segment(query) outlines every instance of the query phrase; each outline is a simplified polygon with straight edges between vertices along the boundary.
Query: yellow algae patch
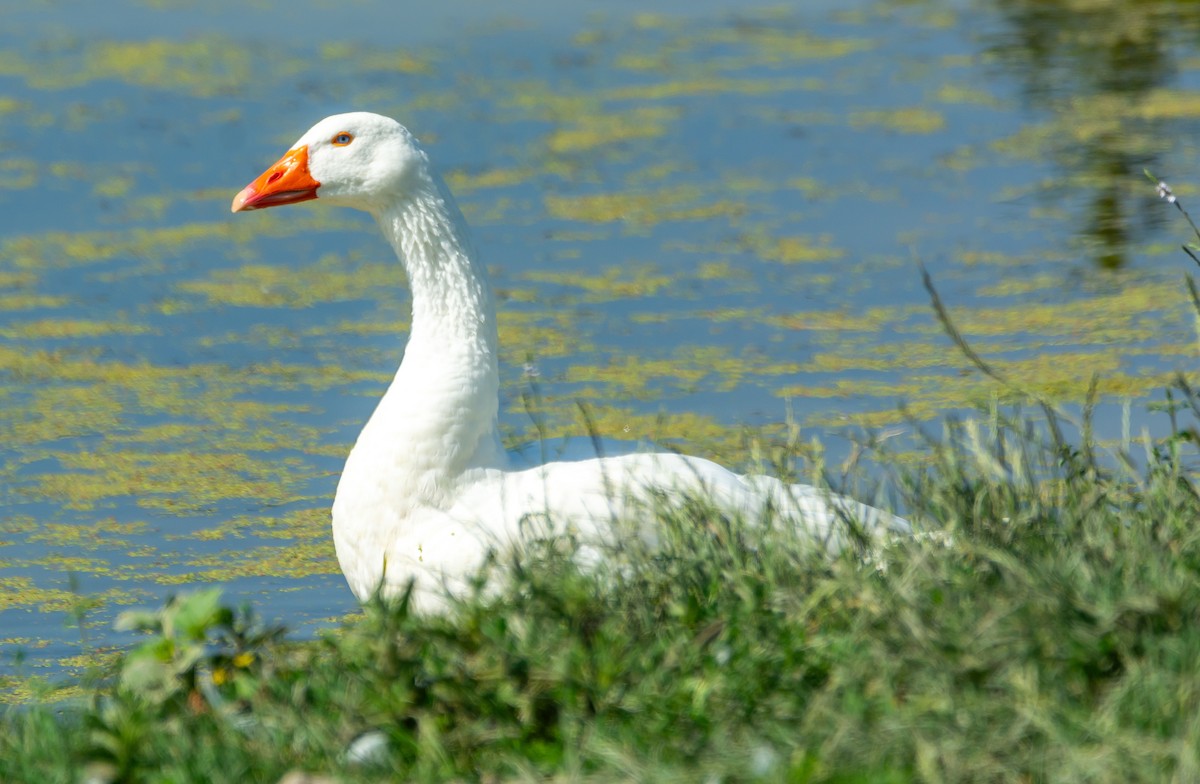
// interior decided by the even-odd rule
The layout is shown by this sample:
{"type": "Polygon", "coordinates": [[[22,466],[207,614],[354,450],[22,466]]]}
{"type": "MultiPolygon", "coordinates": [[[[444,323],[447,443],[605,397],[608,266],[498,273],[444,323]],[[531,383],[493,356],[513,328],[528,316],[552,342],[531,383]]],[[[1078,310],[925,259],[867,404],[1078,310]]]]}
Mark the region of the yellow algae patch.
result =
{"type": "Polygon", "coordinates": [[[637,313],[629,315],[629,320],[634,323],[651,324],[664,323],[674,320],[700,319],[709,324],[715,324],[733,322],[753,323],[758,322],[771,323],[765,308],[746,308],[722,307],[718,308],[687,310],[672,312],[657,311],[646,313],[637,313]]]}
{"type": "MultiPolygon", "coordinates": [[[[691,412],[669,412],[651,413],[609,406],[604,401],[612,397],[597,393],[577,395],[571,399],[558,400],[549,398],[543,401],[547,411],[554,413],[539,425],[548,450],[553,450],[555,439],[596,435],[607,438],[667,445],[686,443],[689,453],[714,458],[731,465],[745,458],[744,439],[740,429],[722,424],[712,417],[691,412]],[[581,399],[596,401],[587,405],[588,420],[583,422],[575,403],[581,399]]],[[[519,400],[512,410],[518,414],[525,414],[519,400]]]]}
{"type": "Polygon", "coordinates": [[[662,71],[667,69],[671,61],[668,52],[625,52],[617,55],[614,61],[614,67],[632,71],[662,71]]]}
{"type": "MultiPolygon", "coordinates": [[[[0,704],[23,705],[35,704],[48,705],[86,700],[92,693],[80,683],[51,683],[39,677],[20,679],[0,676],[0,704]]],[[[96,667],[108,666],[115,671],[115,659],[95,657],[96,667]]],[[[0,645],[6,644],[4,640],[0,640],[0,645]]]]}
{"type": "Polygon", "coordinates": [[[192,95],[206,97],[233,93],[243,87],[252,75],[249,49],[228,39],[210,36],[186,41],[155,39],[136,41],[86,40],[80,52],[73,47],[52,50],[35,58],[25,57],[16,52],[0,52],[0,75],[23,77],[30,86],[41,89],[60,89],[79,86],[102,80],[117,80],[134,85],[186,91],[192,95]]]}
{"type": "Polygon", "coordinates": [[[113,572],[112,564],[107,560],[75,554],[69,554],[59,551],[53,551],[48,555],[30,559],[24,563],[53,571],[74,574],[88,574],[104,576],[111,576],[113,572]]]}
{"type": "Polygon", "coordinates": [[[13,326],[0,328],[0,337],[27,339],[52,339],[94,337],[117,334],[127,335],[152,333],[154,330],[147,326],[125,322],[110,322],[72,319],[43,319],[18,324],[13,326]]]}
{"type": "Polygon", "coordinates": [[[551,151],[558,154],[573,153],[592,150],[598,147],[630,140],[659,137],[666,133],[668,124],[677,118],[681,112],[677,107],[640,107],[628,112],[606,113],[579,119],[570,126],[556,130],[549,136],[546,143],[551,151]]]}
{"type": "Polygon", "coordinates": [[[577,287],[585,292],[582,301],[591,303],[656,295],[676,282],[671,276],[663,274],[656,265],[637,265],[611,266],[598,275],[588,275],[575,271],[530,271],[521,276],[530,282],[577,287]]]}
{"type": "Polygon", "coordinates": [[[39,278],[33,273],[28,271],[12,272],[0,271],[0,289],[8,288],[27,287],[34,285],[39,278]]]}
{"type": "MultiPolygon", "coordinates": [[[[16,608],[35,609],[42,612],[67,612],[78,606],[82,597],[78,594],[68,590],[40,588],[34,584],[31,578],[14,576],[0,576],[0,612],[16,608]]],[[[120,603],[129,603],[135,600],[130,592],[114,589],[89,594],[86,600],[89,604],[120,603]]]]}
{"type": "MultiPolygon", "coordinates": [[[[908,375],[895,381],[839,379],[827,385],[799,385],[782,388],[777,394],[790,398],[885,398],[888,402],[883,409],[865,412],[815,413],[806,420],[807,424],[834,425],[854,424],[871,427],[895,424],[903,417],[895,403],[903,401],[905,416],[921,420],[941,418],[952,410],[982,406],[996,399],[1005,404],[1026,401],[1031,393],[1057,401],[1080,401],[1087,395],[1094,374],[1098,393],[1107,398],[1132,398],[1156,393],[1172,381],[1173,373],[1130,374],[1119,371],[1119,358],[1108,352],[1064,352],[1010,360],[992,360],[993,365],[1020,386],[1004,386],[976,372],[933,375],[908,375]]],[[[965,369],[965,359],[957,365],[965,369]]]]}
{"type": "Polygon", "coordinates": [[[276,216],[255,214],[251,220],[191,223],[152,229],[138,228],[127,231],[49,232],[41,234],[7,237],[0,241],[0,267],[10,267],[19,270],[38,270],[46,268],[60,268],[124,257],[156,258],[199,243],[218,241],[232,248],[241,247],[262,236],[282,236],[305,231],[340,228],[356,225],[344,218],[339,219],[330,213],[308,211],[289,215],[287,221],[276,216]]]}
{"type": "Polygon", "coordinates": [[[25,515],[8,514],[0,519],[0,534],[26,534],[37,530],[39,524],[37,520],[31,516],[25,515]]]}
{"type": "Polygon", "coordinates": [[[966,104],[997,108],[1001,106],[1001,101],[993,95],[979,88],[970,86],[953,84],[944,84],[939,86],[934,95],[935,99],[942,103],[959,105],[966,104]]]}
{"type": "MultiPolygon", "coordinates": [[[[142,426],[128,433],[109,433],[109,440],[114,444],[174,444],[182,450],[200,441],[205,450],[218,452],[250,449],[261,452],[279,449],[295,448],[298,442],[308,446],[318,444],[323,433],[319,428],[300,425],[289,421],[285,428],[271,427],[275,423],[267,412],[255,409],[245,401],[229,401],[219,407],[228,413],[221,428],[208,426],[202,430],[192,423],[174,422],[142,426]]],[[[285,409],[277,405],[273,409],[285,409]]]]}
{"type": "MultiPolygon", "coordinates": [[[[755,11],[733,24],[676,33],[648,47],[643,45],[617,55],[614,62],[616,67],[639,71],[662,70],[669,67],[701,63],[708,69],[721,71],[744,70],[765,65],[774,66],[812,60],[831,60],[873,48],[874,42],[866,38],[835,37],[829,38],[812,35],[797,25],[792,15],[769,9],[765,12],[755,11]],[[714,56],[711,51],[714,46],[732,54],[714,56]]],[[[585,38],[583,45],[592,45],[606,40],[602,36],[592,35],[585,38]]]]}
{"type": "Polygon", "coordinates": [[[968,267],[987,265],[1001,266],[1011,268],[1018,268],[1023,262],[1027,262],[1027,259],[998,251],[970,250],[958,252],[954,258],[955,262],[968,267]]]}
{"type": "Polygon", "coordinates": [[[947,168],[961,172],[965,172],[982,165],[984,160],[977,147],[970,145],[961,145],[953,151],[941,157],[940,162],[947,168]]]}
{"type": "Polygon", "coordinates": [[[7,406],[5,436],[14,444],[30,444],[86,435],[107,433],[117,428],[123,408],[115,398],[111,389],[60,384],[37,386],[27,406],[7,406]]]}
{"type": "Polygon", "coordinates": [[[688,78],[641,85],[630,85],[605,89],[596,98],[607,101],[626,100],[659,100],[678,97],[732,93],[743,95],[756,95],[812,89],[816,86],[812,80],[792,77],[784,78],[737,78],[712,76],[688,78]]]}
{"type": "Polygon", "coordinates": [[[1143,94],[1141,100],[1137,102],[1133,111],[1136,116],[1144,120],[1185,119],[1200,116],[1200,92],[1166,88],[1158,88],[1143,94]]]}
{"type": "Polygon", "coordinates": [[[237,498],[268,504],[282,503],[295,499],[291,488],[304,480],[303,472],[307,467],[299,460],[275,456],[258,459],[239,453],[102,451],[59,454],[62,472],[36,477],[37,492],[71,509],[89,509],[117,498],[133,498],[143,508],[186,513],[200,512],[223,500],[237,498]]]}
{"type": "Polygon", "coordinates": [[[851,313],[844,310],[805,311],[789,314],[764,317],[766,323],[787,329],[823,332],[840,331],[878,332],[889,326],[894,326],[914,314],[928,314],[928,309],[919,306],[891,307],[871,308],[860,314],[851,313]]]}
{"type": "Polygon", "coordinates": [[[259,516],[239,516],[213,527],[200,530],[190,535],[190,538],[206,541],[217,541],[231,537],[241,537],[251,534],[256,536],[283,539],[327,539],[330,534],[330,511],[327,505],[319,507],[290,511],[281,515],[259,516]]]}
{"type": "Polygon", "coordinates": [[[565,376],[565,381],[572,383],[601,383],[613,394],[623,398],[644,399],[652,398],[651,383],[665,381],[684,389],[692,389],[709,373],[709,369],[695,366],[686,366],[673,359],[649,359],[627,355],[616,359],[604,366],[571,366],[565,376]]]}
{"type": "Polygon", "coordinates": [[[945,126],[945,117],[939,112],[922,107],[909,107],[900,109],[860,111],[852,112],[849,117],[850,125],[855,128],[872,127],[880,127],[904,133],[917,134],[927,134],[942,130],[945,126]]]}
{"type": "MultiPolygon", "coordinates": [[[[1104,93],[1076,96],[1069,103],[1058,107],[1052,121],[1024,127],[1012,135],[992,141],[990,147],[1001,153],[1025,160],[1037,160],[1075,145],[1095,145],[1102,149],[1112,148],[1118,138],[1121,152],[1130,155],[1137,153],[1160,153],[1164,148],[1164,140],[1153,130],[1142,127],[1140,121],[1175,120],[1195,116],[1200,99],[1198,95],[1171,91],[1153,92],[1144,102],[1131,101],[1125,94],[1104,93]]],[[[1077,166],[1066,171],[1071,178],[1100,176],[1077,166]]],[[[1108,183],[1107,175],[1099,177],[1101,182],[1108,183]]]]}
{"type": "Polygon", "coordinates": [[[136,175],[146,173],[150,169],[143,163],[103,164],[61,160],[49,163],[46,168],[50,175],[58,179],[93,183],[93,193],[105,197],[125,196],[136,182],[136,175]]]}
{"type": "Polygon", "coordinates": [[[534,170],[526,168],[511,168],[507,169],[490,169],[477,173],[470,173],[459,170],[449,172],[445,178],[448,186],[455,194],[461,194],[483,189],[507,187],[528,181],[534,176],[534,170]]]}
{"type": "Polygon", "coordinates": [[[710,219],[716,217],[737,217],[745,211],[744,205],[728,199],[703,204],[705,192],[693,186],[676,186],[652,192],[609,193],[572,196],[547,195],[544,204],[550,216],[560,219],[591,223],[622,222],[636,226],[651,226],[663,222],[710,219]]]}
{"type": "Polygon", "coordinates": [[[433,68],[429,60],[401,50],[378,50],[365,52],[360,44],[349,42],[332,42],[323,44],[320,49],[321,58],[328,61],[339,61],[347,64],[358,72],[371,71],[394,72],[408,74],[427,74],[432,72],[433,68]]]}
{"type": "Polygon", "coordinates": [[[760,233],[755,233],[743,236],[742,240],[755,254],[767,260],[788,263],[822,262],[840,259],[845,256],[845,250],[831,246],[832,238],[829,234],[816,237],[807,236],[773,237],[760,233]]]}
{"type": "Polygon", "coordinates": [[[38,164],[33,159],[6,157],[0,160],[0,189],[11,190],[18,190],[31,188],[38,183],[38,164]]]}
{"type": "Polygon", "coordinates": [[[654,182],[661,182],[694,168],[686,163],[678,160],[663,160],[658,162],[643,166],[629,172],[625,178],[627,184],[636,185],[654,182]]]}
{"type": "Polygon", "coordinates": [[[107,78],[119,79],[131,84],[182,90],[197,96],[208,97],[236,92],[252,77],[249,50],[228,40],[209,37],[185,41],[174,41],[163,39],[117,42],[100,41],[85,51],[80,70],[72,74],[81,83],[107,78]]]}
{"type": "Polygon", "coordinates": [[[181,584],[199,581],[226,581],[248,577],[280,577],[301,578],[321,574],[340,574],[332,542],[324,537],[317,540],[302,540],[283,545],[267,545],[246,550],[234,550],[190,560],[182,567],[198,570],[190,573],[163,575],[161,582],[181,584]]]}
{"type": "Polygon", "coordinates": [[[795,362],[783,360],[774,360],[762,355],[742,352],[734,353],[724,348],[713,346],[690,346],[682,348],[673,355],[674,361],[680,364],[697,367],[705,370],[714,380],[714,388],[718,391],[731,391],[751,377],[775,376],[799,372],[801,366],[795,362]]]}
{"type": "Polygon", "coordinates": [[[820,197],[829,195],[833,192],[828,184],[811,177],[793,177],[787,180],[785,184],[787,188],[800,191],[806,195],[809,199],[816,199],[820,197]]]}
{"type": "Polygon", "coordinates": [[[703,38],[705,42],[741,43],[746,45],[755,54],[761,55],[758,62],[778,63],[783,61],[833,59],[873,49],[875,44],[872,40],[864,38],[826,38],[814,36],[801,30],[789,29],[772,22],[756,24],[729,25],[705,32],[703,38]]]}
{"type": "Polygon", "coordinates": [[[7,311],[60,308],[65,306],[71,302],[70,298],[64,296],[33,294],[0,294],[0,312],[7,311]]]}
{"type": "Polygon", "coordinates": [[[1063,128],[1061,132],[1056,123],[1042,123],[1023,127],[1009,136],[992,140],[987,144],[990,149],[999,153],[1023,160],[1041,160],[1054,143],[1063,144],[1075,134],[1071,128],[1063,128]]]}
{"type": "Polygon", "coordinates": [[[565,94],[552,91],[545,82],[528,80],[511,83],[506,94],[501,100],[504,106],[520,109],[531,118],[555,121],[568,121],[581,117],[594,117],[602,114],[603,101],[599,96],[585,93],[575,93],[565,94]]]}
{"type": "MultiPolygon", "coordinates": [[[[1032,334],[1043,336],[1069,336],[1082,343],[1128,343],[1151,339],[1161,334],[1164,321],[1172,316],[1170,308],[1174,307],[1176,323],[1180,323],[1186,309],[1186,292],[1178,285],[1152,283],[1128,286],[1117,294],[1092,297],[1075,301],[1044,304],[1022,303],[1009,308],[950,308],[950,315],[958,329],[968,336],[976,335],[997,336],[1032,334]]],[[[940,327],[932,324],[928,331],[938,331],[940,327]]]]}
{"type": "MultiPolygon", "coordinates": [[[[961,353],[955,346],[944,344],[910,343],[872,346],[864,353],[852,353],[842,349],[814,354],[801,368],[804,373],[844,373],[848,371],[910,372],[915,369],[935,367],[962,368],[965,361],[961,353]]],[[[991,357],[994,353],[989,346],[979,345],[975,349],[991,357]]]]}
{"type": "Polygon", "coordinates": [[[350,370],[339,364],[298,365],[272,362],[258,364],[235,375],[231,380],[246,387],[264,387],[277,390],[312,389],[328,389],[360,381],[386,381],[391,377],[389,373],[369,370],[350,370]]]}
{"type": "Polygon", "coordinates": [[[696,279],[709,281],[718,280],[730,280],[741,277],[748,277],[744,270],[736,269],[728,261],[711,261],[702,262],[696,266],[695,273],[696,279]]]}
{"type": "Polygon", "coordinates": [[[0,117],[11,114],[13,114],[27,110],[28,104],[17,99],[6,96],[0,96],[0,117]]]}
{"type": "Polygon", "coordinates": [[[1067,283],[1062,275],[1051,273],[1037,273],[1027,277],[1017,276],[999,281],[993,284],[982,286],[975,291],[979,297],[1007,297],[1016,296],[1063,287],[1067,283]]]}
{"type": "Polygon", "coordinates": [[[117,175],[104,178],[93,186],[93,192],[99,196],[116,199],[125,197],[133,189],[135,182],[134,178],[129,176],[121,176],[117,175]]]}
{"type": "Polygon", "coordinates": [[[267,307],[306,307],[319,302],[373,298],[381,288],[398,285],[401,278],[400,267],[394,262],[356,263],[336,254],[326,254],[315,263],[301,266],[285,265],[248,264],[236,269],[214,271],[207,280],[182,282],[176,287],[180,292],[203,295],[210,304],[267,307]]]}
{"type": "Polygon", "coordinates": [[[511,311],[501,311],[498,322],[501,350],[506,362],[519,366],[531,356],[538,359],[573,356],[581,352],[593,350],[593,346],[585,341],[574,331],[544,323],[545,319],[536,314],[511,311]]]}
{"type": "Polygon", "coordinates": [[[679,25],[678,20],[670,16],[660,14],[645,12],[641,12],[634,15],[633,22],[634,29],[649,30],[668,29],[679,25]]]}
{"type": "Polygon", "coordinates": [[[749,377],[778,375],[797,372],[801,367],[798,363],[772,360],[760,354],[736,354],[725,348],[713,346],[683,346],[668,358],[648,358],[626,355],[610,360],[606,366],[576,365],[566,370],[565,381],[573,383],[599,383],[606,386],[606,395],[617,394],[625,398],[648,399],[657,394],[650,386],[666,384],[690,392],[702,387],[729,392],[749,377]]]}
{"type": "MultiPolygon", "coordinates": [[[[1101,394],[1123,394],[1133,391],[1129,385],[1133,378],[1119,373],[1122,359],[1118,353],[1110,351],[1094,352],[1072,351],[1068,352],[1049,352],[1018,359],[995,359],[992,364],[1021,387],[1056,398],[1080,398],[1085,394],[1093,376],[1097,376],[1098,390],[1101,394]]],[[[1141,379],[1133,387],[1143,389],[1145,380],[1141,379]]]]}
{"type": "Polygon", "coordinates": [[[29,541],[46,543],[61,547],[110,548],[128,548],[130,543],[127,537],[144,533],[147,529],[147,524],[139,522],[122,523],[110,517],[92,524],[82,523],[63,524],[57,523],[43,523],[38,526],[38,531],[28,537],[29,541]]]}

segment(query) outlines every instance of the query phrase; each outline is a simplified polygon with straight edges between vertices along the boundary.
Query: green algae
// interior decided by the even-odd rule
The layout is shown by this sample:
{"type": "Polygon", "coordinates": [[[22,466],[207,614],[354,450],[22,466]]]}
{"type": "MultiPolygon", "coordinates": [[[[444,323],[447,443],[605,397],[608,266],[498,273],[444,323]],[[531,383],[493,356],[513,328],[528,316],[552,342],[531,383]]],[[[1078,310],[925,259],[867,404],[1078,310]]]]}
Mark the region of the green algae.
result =
{"type": "Polygon", "coordinates": [[[230,247],[247,247],[253,238],[290,234],[305,226],[312,231],[350,226],[345,218],[329,213],[309,212],[286,220],[269,216],[257,216],[253,223],[244,221],[202,222],[154,228],[135,228],[125,231],[46,232],[42,234],[7,237],[0,240],[0,270],[19,272],[91,265],[120,258],[157,259],[180,253],[193,246],[219,241],[230,247]]]}
{"type": "Polygon", "coordinates": [[[95,387],[54,385],[38,387],[26,406],[10,405],[7,414],[8,423],[4,434],[15,444],[31,445],[84,436],[112,432],[120,426],[123,406],[110,395],[98,392],[95,387]]]}
{"type": "MultiPolygon", "coordinates": [[[[556,439],[577,437],[584,433],[620,440],[642,442],[669,448],[686,448],[689,453],[698,454],[739,466],[745,463],[745,439],[740,429],[729,425],[712,416],[690,412],[648,412],[610,403],[606,399],[607,393],[602,387],[591,391],[582,389],[569,398],[546,397],[541,400],[542,407],[529,408],[524,402],[515,403],[510,413],[517,415],[533,415],[539,419],[538,434],[544,439],[552,455],[556,439]],[[586,420],[579,417],[580,405],[588,412],[586,420]]],[[[529,434],[522,434],[516,441],[529,441],[529,434]]]]}
{"type": "Polygon", "coordinates": [[[1030,294],[1035,292],[1051,290],[1065,286],[1066,282],[1062,275],[1051,273],[1038,273],[1028,277],[1018,277],[998,281],[992,284],[979,287],[977,291],[978,296],[985,297],[1005,298],[1030,294]]]}
{"type": "Polygon", "coordinates": [[[535,283],[563,285],[580,289],[583,293],[576,301],[591,303],[638,297],[651,296],[661,292],[674,284],[674,279],[653,265],[628,264],[620,266],[609,267],[599,274],[587,275],[574,271],[555,272],[547,271],[533,271],[523,274],[523,278],[535,283]]]}
{"type": "Polygon", "coordinates": [[[620,222],[639,228],[649,227],[663,222],[703,220],[722,217],[731,218],[740,216],[746,208],[737,201],[725,199],[710,200],[704,188],[689,186],[672,186],[652,191],[645,191],[564,196],[551,194],[545,197],[545,208],[551,216],[558,219],[588,223],[620,222]]]}
{"type": "Polygon", "coordinates": [[[680,114],[679,110],[671,107],[638,107],[628,112],[610,113],[577,119],[571,125],[555,130],[546,141],[547,146],[554,154],[569,154],[589,152],[601,147],[635,139],[646,139],[664,136],[668,131],[669,126],[680,114]]]}
{"type": "Polygon", "coordinates": [[[247,264],[236,269],[216,270],[205,280],[181,282],[178,287],[179,293],[201,295],[209,305],[221,304],[239,306],[304,308],[319,302],[367,298],[383,287],[397,286],[401,278],[400,266],[393,260],[382,262],[364,262],[360,259],[351,259],[335,254],[327,254],[314,263],[301,265],[247,264]]]}
{"type": "MultiPolygon", "coordinates": [[[[35,585],[32,578],[0,575],[0,611],[19,609],[30,610],[35,609],[40,612],[69,612],[78,606],[81,598],[77,593],[64,589],[50,589],[35,585]]],[[[137,595],[128,591],[117,589],[110,589],[88,597],[87,602],[93,604],[111,603],[120,604],[128,604],[137,601],[137,595]]]]}
{"type": "Polygon", "coordinates": [[[903,133],[920,134],[928,134],[943,130],[946,124],[944,116],[939,112],[923,107],[907,107],[907,108],[884,110],[866,110],[851,113],[848,119],[852,127],[860,128],[872,126],[876,126],[903,133]]]}
{"type": "Polygon", "coordinates": [[[817,237],[792,236],[788,237],[771,236],[760,233],[743,235],[742,241],[752,252],[762,258],[783,263],[827,262],[843,258],[845,254],[844,250],[831,246],[832,238],[828,235],[817,237]]]}
{"type": "Polygon", "coordinates": [[[0,312],[12,312],[24,310],[36,310],[62,308],[70,304],[71,300],[68,296],[43,294],[20,293],[18,294],[0,294],[0,312]]]}
{"type": "Polygon", "coordinates": [[[251,535],[267,538],[321,540],[328,535],[330,515],[329,508],[322,507],[294,510],[279,514],[255,516],[238,516],[211,527],[204,528],[192,533],[189,537],[204,541],[222,541],[232,538],[241,538],[251,535]]]}
{"type": "Polygon", "coordinates": [[[371,72],[376,71],[418,75],[431,73],[433,65],[427,56],[418,56],[406,51],[365,49],[360,44],[344,41],[339,42],[328,42],[321,45],[319,54],[322,59],[334,63],[340,67],[351,68],[360,72],[371,72]]]}
{"type": "Polygon", "coordinates": [[[42,319],[24,322],[12,327],[0,327],[0,337],[11,339],[71,339],[85,337],[97,337],[109,335],[131,335],[152,333],[153,329],[145,325],[104,321],[55,318],[57,319],[42,319]]]}
{"type": "Polygon", "coordinates": [[[130,450],[105,450],[96,452],[59,453],[60,471],[40,476],[35,489],[43,497],[56,500],[63,508],[90,510],[119,498],[135,498],[140,508],[181,513],[200,512],[223,500],[242,499],[278,504],[295,499],[296,488],[302,484],[304,463],[296,458],[255,458],[247,454],[202,452],[138,452],[130,450]]]}
{"type": "Polygon", "coordinates": [[[445,177],[447,184],[453,192],[461,195],[484,189],[503,188],[526,182],[532,178],[535,172],[528,168],[512,168],[504,169],[494,168],[479,172],[467,172],[460,170],[448,172],[445,177]]]}
{"type": "Polygon", "coordinates": [[[146,522],[121,522],[112,517],[89,524],[69,524],[42,522],[28,537],[29,541],[46,543],[61,547],[85,547],[91,549],[106,548],[111,549],[128,550],[132,548],[130,536],[144,534],[148,528],[146,522]]]}
{"type": "Polygon", "coordinates": [[[498,327],[503,359],[513,365],[522,365],[531,355],[542,359],[571,357],[595,351],[594,343],[585,339],[569,325],[560,322],[570,320],[559,318],[560,324],[547,323],[543,314],[509,311],[498,315],[498,327]]]}
{"type": "Polygon", "coordinates": [[[39,166],[35,160],[27,158],[6,158],[0,161],[0,188],[10,190],[20,190],[32,188],[39,183],[39,166]]]}
{"type": "Polygon", "coordinates": [[[163,582],[181,584],[208,581],[222,582],[251,577],[280,577],[298,579],[320,574],[340,574],[331,540],[322,536],[319,540],[304,540],[291,543],[285,547],[273,545],[225,551],[192,559],[180,567],[196,571],[184,571],[163,576],[163,582]]]}
{"type": "Polygon", "coordinates": [[[60,90],[106,80],[119,80],[131,85],[183,91],[199,97],[212,97],[232,93],[252,76],[250,51],[246,47],[223,37],[208,36],[185,41],[177,41],[160,38],[140,41],[91,40],[87,41],[59,41],[55,47],[34,59],[27,59],[12,51],[0,51],[0,75],[23,78],[31,87],[43,90],[60,90]]]}
{"type": "Polygon", "coordinates": [[[572,383],[600,384],[604,388],[616,391],[622,398],[650,400],[660,396],[663,386],[670,386],[684,393],[695,392],[704,380],[709,388],[719,391],[731,391],[750,377],[768,384],[765,377],[794,373],[799,369],[798,363],[772,360],[760,355],[733,352],[713,346],[681,346],[669,357],[651,358],[626,355],[612,358],[607,365],[573,365],[566,373],[565,380],[572,383]]]}
{"type": "Polygon", "coordinates": [[[615,101],[656,101],[673,98],[718,95],[722,94],[759,95],[818,89],[821,85],[813,79],[795,78],[743,78],[708,76],[683,79],[674,79],[655,84],[633,85],[610,88],[601,92],[599,96],[602,100],[615,101]]]}
{"type": "Polygon", "coordinates": [[[938,86],[934,96],[940,103],[955,105],[972,105],[993,108],[1001,108],[1002,101],[990,92],[971,85],[945,83],[938,86]]]}

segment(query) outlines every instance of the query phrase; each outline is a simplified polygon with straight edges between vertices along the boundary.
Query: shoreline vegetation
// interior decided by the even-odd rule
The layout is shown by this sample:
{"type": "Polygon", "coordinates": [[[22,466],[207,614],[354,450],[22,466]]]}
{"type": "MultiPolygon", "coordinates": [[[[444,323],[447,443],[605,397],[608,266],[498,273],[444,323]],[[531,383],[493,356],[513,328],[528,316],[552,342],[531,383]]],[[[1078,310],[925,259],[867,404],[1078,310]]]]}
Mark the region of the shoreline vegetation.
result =
{"type": "MultiPolygon", "coordinates": [[[[484,780],[887,782],[932,781],[1188,781],[1200,778],[1200,596],[1200,392],[1181,374],[1156,409],[1170,422],[1167,438],[1125,433],[1118,443],[1100,441],[1091,426],[1094,395],[1076,420],[1032,397],[1029,410],[994,406],[973,418],[947,419],[938,434],[925,433],[922,460],[887,461],[889,486],[918,533],[879,545],[865,540],[832,560],[781,519],[755,524],[724,518],[700,497],[675,512],[654,511],[663,535],[653,552],[631,543],[598,568],[579,569],[571,539],[544,542],[519,557],[497,558],[480,573],[475,592],[442,617],[410,614],[406,602],[367,604],[362,615],[314,641],[294,642],[244,609],[225,607],[216,588],[180,595],[158,611],[125,613],[120,623],[147,636],[67,703],[38,699],[0,709],[0,782],[342,782],[484,780]]],[[[951,338],[978,370],[1015,390],[962,340],[926,275],[933,306],[951,338]]],[[[1159,195],[1182,208],[1162,182],[1159,195]]]]}

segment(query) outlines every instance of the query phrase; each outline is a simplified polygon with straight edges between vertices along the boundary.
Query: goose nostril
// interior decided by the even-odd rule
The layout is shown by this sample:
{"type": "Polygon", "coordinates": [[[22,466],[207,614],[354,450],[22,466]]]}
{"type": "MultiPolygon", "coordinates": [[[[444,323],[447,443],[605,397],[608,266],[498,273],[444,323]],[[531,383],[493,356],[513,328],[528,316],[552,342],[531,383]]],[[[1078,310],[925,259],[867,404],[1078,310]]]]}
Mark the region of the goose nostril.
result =
{"type": "Polygon", "coordinates": [[[272,184],[278,180],[283,176],[283,171],[275,171],[268,179],[268,184],[272,184]]]}

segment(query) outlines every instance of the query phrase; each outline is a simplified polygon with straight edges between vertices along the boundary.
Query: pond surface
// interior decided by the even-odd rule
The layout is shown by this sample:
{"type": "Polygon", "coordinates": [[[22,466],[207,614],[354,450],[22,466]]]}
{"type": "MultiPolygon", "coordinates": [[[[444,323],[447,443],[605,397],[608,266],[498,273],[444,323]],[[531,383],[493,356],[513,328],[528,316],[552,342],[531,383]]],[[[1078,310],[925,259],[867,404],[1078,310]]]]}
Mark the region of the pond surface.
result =
{"type": "Polygon", "coordinates": [[[1200,178],[1195,132],[1200,109],[1199,9],[1167,3],[937,2],[820,3],[752,10],[733,2],[577,5],[525,0],[494,19],[490,3],[455,0],[404,18],[385,0],[247,4],[129,1],[104,4],[36,2],[8,11],[0,36],[0,676],[68,670],[131,640],[109,630],[121,608],[157,604],[170,592],[212,582],[297,630],[327,625],[356,607],[334,561],[327,512],[344,456],[401,358],[407,323],[407,291],[393,255],[364,215],[306,206],[231,217],[229,199],[320,117],[360,108],[395,116],[414,130],[458,197],[495,282],[504,352],[503,425],[515,443],[534,436],[533,418],[552,436],[584,432],[579,403],[606,437],[655,440],[745,466],[748,429],[770,439],[790,416],[837,455],[854,432],[905,433],[909,416],[928,421],[1008,394],[970,368],[932,314],[917,263],[929,268],[958,326],[979,352],[1023,385],[1068,404],[1081,402],[1094,375],[1102,396],[1100,432],[1118,434],[1123,401],[1153,398],[1175,371],[1194,367],[1197,329],[1186,291],[1185,225],[1156,197],[1141,168],[1169,177],[1186,202],[1200,178]]]}

